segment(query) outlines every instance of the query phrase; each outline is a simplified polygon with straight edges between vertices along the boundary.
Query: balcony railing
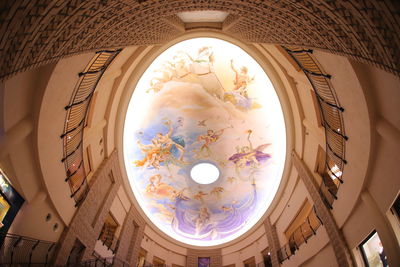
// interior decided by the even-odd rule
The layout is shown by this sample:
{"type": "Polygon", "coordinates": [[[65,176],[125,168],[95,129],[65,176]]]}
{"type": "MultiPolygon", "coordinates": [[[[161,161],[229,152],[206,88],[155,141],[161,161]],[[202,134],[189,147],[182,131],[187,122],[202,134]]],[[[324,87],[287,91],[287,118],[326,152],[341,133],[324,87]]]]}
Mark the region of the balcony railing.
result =
{"type": "Polygon", "coordinates": [[[296,250],[298,250],[301,244],[306,243],[312,236],[316,234],[317,229],[323,224],[316,212],[315,206],[314,206],[310,213],[302,224],[291,234],[289,238],[289,242],[282,247],[278,252],[279,261],[282,262],[290,257],[295,254],[296,250]]]}
{"type": "Polygon", "coordinates": [[[345,129],[343,119],[344,108],[340,105],[337,97],[330,82],[331,76],[323,72],[312,55],[312,50],[297,48],[299,47],[283,47],[300,67],[308,79],[316,96],[322,120],[322,125],[325,129],[326,143],[326,151],[324,171],[321,173],[322,181],[319,190],[327,206],[332,209],[332,205],[337,196],[338,189],[343,182],[343,177],[342,177],[344,166],[347,162],[345,159],[345,148],[347,137],[345,133],[345,129]]]}
{"type": "Polygon", "coordinates": [[[84,72],[79,73],[80,78],[72,95],[70,102],[64,109],[67,111],[63,134],[61,136],[63,143],[63,157],[62,161],[65,165],[66,175],[65,181],[69,183],[71,195],[74,199],[77,206],[84,198],[88,192],[87,175],[84,165],[83,156],[83,131],[86,124],[87,117],[91,100],[97,85],[106,69],[121,50],[115,50],[111,51],[98,51],[91,62],[86,68],[84,72]]]}
{"type": "Polygon", "coordinates": [[[55,250],[55,243],[46,241],[39,240],[17,235],[10,234],[0,235],[0,266],[9,266],[19,265],[28,266],[33,265],[48,266],[51,259],[55,250]]]}
{"type": "Polygon", "coordinates": [[[96,257],[96,258],[82,262],[78,264],[77,264],[73,266],[86,267],[112,267],[110,266],[117,267],[130,267],[130,265],[126,262],[117,258],[113,257],[104,258],[98,257],[96,257]]]}

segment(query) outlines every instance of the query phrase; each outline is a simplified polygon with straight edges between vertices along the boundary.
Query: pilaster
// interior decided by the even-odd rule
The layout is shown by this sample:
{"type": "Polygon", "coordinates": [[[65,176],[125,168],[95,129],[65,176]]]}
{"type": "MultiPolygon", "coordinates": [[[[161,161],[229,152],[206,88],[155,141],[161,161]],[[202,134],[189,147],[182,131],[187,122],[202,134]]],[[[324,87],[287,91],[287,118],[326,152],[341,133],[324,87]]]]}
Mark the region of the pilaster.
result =
{"type": "Polygon", "coordinates": [[[83,244],[84,249],[81,261],[91,259],[95,244],[100,234],[102,226],[113,201],[121,184],[121,180],[117,155],[115,150],[109,158],[105,159],[92,178],[91,185],[86,197],[79,206],[69,226],[65,228],[61,238],[60,239],[58,248],[55,254],[55,265],[66,265],[70,254],[74,246],[76,240],[83,244]]]}
{"type": "Polygon", "coordinates": [[[301,179],[305,185],[314,203],[318,215],[322,221],[324,225],[328,235],[335,254],[338,265],[342,267],[354,266],[351,256],[350,251],[344,239],[343,235],[341,231],[338,227],[334,218],[331,212],[324,202],[319,192],[318,187],[312,174],[304,162],[300,158],[293,150],[292,155],[292,159],[293,164],[297,171],[301,179]]]}
{"type": "Polygon", "coordinates": [[[275,225],[272,225],[270,221],[270,220],[269,216],[264,222],[268,243],[271,253],[271,258],[272,266],[275,267],[279,267],[280,265],[278,254],[279,248],[280,250],[280,245],[275,225]]]}

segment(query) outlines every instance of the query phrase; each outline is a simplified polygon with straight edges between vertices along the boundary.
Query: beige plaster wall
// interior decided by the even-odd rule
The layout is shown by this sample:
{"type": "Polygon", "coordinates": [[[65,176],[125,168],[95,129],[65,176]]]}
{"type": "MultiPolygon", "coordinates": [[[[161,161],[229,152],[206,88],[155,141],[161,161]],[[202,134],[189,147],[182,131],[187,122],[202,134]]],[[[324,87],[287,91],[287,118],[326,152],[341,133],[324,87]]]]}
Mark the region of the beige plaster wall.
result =
{"type": "Polygon", "coordinates": [[[328,244],[327,246],[326,246],[321,250],[315,253],[313,257],[303,264],[300,266],[309,267],[318,267],[322,266],[329,267],[335,267],[339,266],[337,262],[336,261],[334,253],[332,246],[328,244]]]}
{"type": "Polygon", "coordinates": [[[350,138],[346,143],[346,147],[345,156],[348,163],[344,168],[343,177],[345,184],[340,189],[338,195],[338,200],[334,202],[334,208],[333,213],[340,228],[350,214],[361,192],[368,167],[371,144],[371,136],[370,132],[371,124],[371,120],[367,104],[362,87],[348,59],[323,52],[316,51],[315,55],[324,70],[332,76],[331,83],[336,92],[341,105],[345,110],[343,113],[344,124],[346,135],[350,138]]]}
{"type": "MultiPolygon", "coordinates": [[[[324,227],[319,227],[316,232],[316,235],[310,238],[307,243],[300,246],[299,250],[296,251],[295,255],[291,256],[289,260],[285,260],[282,265],[283,267],[307,266],[308,262],[312,262],[314,257],[318,257],[319,266],[324,266],[323,262],[329,262],[336,263],[336,264],[332,266],[337,266],[336,259],[334,254],[331,254],[322,256],[322,260],[320,263],[321,257],[317,256],[322,251],[328,246],[330,246],[329,239],[326,231],[324,227]]],[[[329,249],[332,250],[332,248],[329,249]]]]}
{"type": "MultiPolygon", "coordinates": [[[[153,263],[153,257],[155,256],[165,261],[166,265],[170,266],[174,264],[182,266],[186,266],[186,248],[183,254],[177,253],[176,247],[170,246],[172,247],[162,245],[166,245],[165,242],[158,240],[151,234],[152,238],[146,234],[145,234],[142,241],[141,246],[143,249],[147,251],[146,257],[146,261],[153,263]],[[156,241],[152,240],[153,237],[156,241]]],[[[149,233],[148,229],[146,233],[149,233]]],[[[183,252],[182,249],[179,251],[183,252]]]]}
{"type": "Polygon", "coordinates": [[[40,174],[37,167],[35,146],[33,144],[35,140],[35,124],[38,117],[37,106],[40,101],[48,81],[54,69],[54,64],[37,69],[24,72],[8,80],[3,84],[1,89],[2,100],[0,112],[2,125],[0,142],[1,150],[0,154],[2,166],[13,185],[27,201],[34,198],[40,187],[40,180],[38,177],[40,174]],[[19,164],[22,157],[26,164],[19,164]]]}
{"type": "MultiPolygon", "coordinates": [[[[12,228],[13,232],[43,239],[57,240],[65,224],[69,223],[75,211],[67,183],[64,182],[65,174],[64,166],[60,162],[62,155],[61,134],[65,117],[64,107],[68,102],[77,79],[77,73],[84,68],[94,54],[90,53],[63,59],[59,63],[22,73],[10,79],[3,86],[2,124],[5,135],[1,137],[0,165],[6,170],[15,186],[28,201],[23,207],[12,228]],[[60,230],[56,233],[49,226],[56,222],[60,222],[60,230]],[[44,218],[48,212],[55,215],[50,223],[44,222],[44,218]],[[34,227],[27,222],[35,222],[34,227]]],[[[400,157],[400,109],[400,79],[377,68],[350,61],[346,58],[319,51],[314,52],[325,72],[332,75],[331,82],[345,111],[343,115],[346,130],[349,140],[346,144],[346,158],[349,162],[344,169],[344,183],[341,187],[332,212],[338,225],[342,230],[347,244],[352,250],[375,228],[382,229],[383,244],[389,246],[392,256],[397,248],[390,237],[390,230],[385,230],[388,225],[385,215],[399,192],[400,182],[395,173],[400,157]],[[378,208],[374,209],[366,204],[369,200],[360,196],[367,191],[378,208]]],[[[89,124],[85,131],[84,148],[90,146],[94,171],[119,144],[116,128],[121,127],[125,117],[119,113],[127,102],[140,74],[151,59],[145,56],[149,52],[153,57],[157,47],[132,47],[124,50],[106,72],[98,86],[89,124]]],[[[255,44],[258,56],[269,60],[270,67],[275,68],[274,83],[285,89],[280,94],[286,98],[287,111],[291,120],[291,146],[303,159],[311,171],[314,171],[318,146],[325,147],[323,128],[318,125],[310,87],[306,78],[276,46],[255,44]]],[[[288,169],[288,178],[282,186],[281,193],[268,213],[272,222],[276,227],[281,246],[287,242],[283,233],[300,208],[305,199],[309,198],[306,188],[299,179],[295,169],[288,169]]],[[[338,266],[325,229],[323,225],[307,244],[303,244],[294,256],[284,262],[282,266],[320,266],[327,262],[333,266],[338,266]]],[[[258,226],[238,242],[233,242],[221,249],[222,265],[235,263],[240,267],[243,260],[255,256],[257,263],[262,260],[261,251],[268,246],[264,227],[258,226]]],[[[151,263],[153,255],[165,260],[167,264],[186,265],[187,248],[168,239],[147,225],[140,245],[148,252],[147,258],[151,263]]],[[[111,205],[110,211],[121,226],[134,200],[125,176],[124,181],[111,205]]],[[[125,167],[121,159],[120,168],[125,167]]]]}
{"type": "Polygon", "coordinates": [[[61,219],[55,211],[46,193],[40,190],[31,202],[25,202],[16,216],[12,225],[9,230],[9,233],[38,239],[48,241],[58,241],[63,231],[65,226],[61,219]],[[51,218],[48,222],[46,219],[48,214],[50,214],[51,218]],[[54,225],[58,225],[56,229],[54,225]]]}
{"type": "MultiPolygon", "coordinates": [[[[274,223],[276,227],[276,229],[281,246],[287,243],[286,237],[284,233],[299,211],[303,205],[306,200],[309,199],[307,190],[304,184],[300,179],[298,182],[288,202],[287,203],[285,208],[278,220],[274,223]]],[[[308,201],[312,204],[311,200],[308,201]]]]}
{"type": "MultiPolygon", "coordinates": [[[[37,140],[38,136],[39,122],[39,110],[43,95],[49,82],[51,76],[56,68],[55,64],[50,64],[40,68],[24,72],[15,76],[8,80],[1,86],[2,102],[0,111],[2,124],[2,130],[3,134],[0,139],[0,164],[2,168],[6,173],[12,184],[26,201],[17,215],[13,224],[9,231],[11,233],[51,241],[57,241],[64,228],[64,222],[50,197],[43,181],[43,174],[40,168],[40,159],[38,153],[39,149],[37,140]],[[46,221],[46,215],[50,213],[51,219],[46,221]],[[56,223],[58,227],[55,232],[53,228],[56,223]]],[[[57,145],[61,146],[60,138],[57,138],[57,145]]],[[[66,193],[69,198],[68,191],[66,193]]]]}
{"type": "Polygon", "coordinates": [[[263,261],[262,255],[262,251],[268,247],[268,242],[265,234],[265,230],[263,226],[257,229],[255,233],[242,241],[238,243],[233,246],[226,247],[221,250],[222,258],[222,264],[223,266],[232,264],[236,264],[236,266],[243,266],[243,261],[254,256],[257,264],[263,261]]]}
{"type": "Polygon", "coordinates": [[[66,174],[64,164],[60,161],[63,157],[63,145],[60,136],[64,129],[64,125],[66,117],[66,110],[63,108],[68,105],[75,87],[79,79],[78,73],[83,71],[95,53],[87,53],[63,59],[58,62],[47,85],[40,104],[40,109],[38,125],[38,136],[37,144],[40,149],[38,149],[39,164],[43,177],[43,181],[53,203],[65,224],[69,224],[75,211],[75,201],[70,197],[71,193],[68,183],[65,182],[66,174]]]}

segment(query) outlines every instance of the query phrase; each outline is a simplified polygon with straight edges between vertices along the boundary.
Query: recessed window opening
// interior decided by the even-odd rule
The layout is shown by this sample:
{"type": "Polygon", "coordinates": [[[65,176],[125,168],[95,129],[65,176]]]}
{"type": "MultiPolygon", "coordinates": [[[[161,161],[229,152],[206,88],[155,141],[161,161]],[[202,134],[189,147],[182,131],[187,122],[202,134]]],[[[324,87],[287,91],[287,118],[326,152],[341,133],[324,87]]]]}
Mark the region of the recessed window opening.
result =
{"type": "Polygon", "coordinates": [[[387,259],[384,249],[378,234],[376,231],[373,231],[359,246],[364,262],[367,267],[382,267],[380,266],[386,267],[388,266],[387,259]]]}

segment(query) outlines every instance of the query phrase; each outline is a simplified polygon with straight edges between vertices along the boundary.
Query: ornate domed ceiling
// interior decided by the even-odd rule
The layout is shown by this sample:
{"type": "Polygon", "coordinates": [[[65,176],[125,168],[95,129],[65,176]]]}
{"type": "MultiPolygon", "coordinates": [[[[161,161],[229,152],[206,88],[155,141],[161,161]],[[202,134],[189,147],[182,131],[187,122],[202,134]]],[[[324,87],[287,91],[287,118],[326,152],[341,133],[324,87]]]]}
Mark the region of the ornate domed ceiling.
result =
{"type": "Polygon", "coordinates": [[[280,183],[283,171],[286,149],[286,135],[283,114],[278,97],[269,79],[259,64],[241,48],[225,41],[211,38],[195,38],[175,44],[157,57],[145,72],[138,82],[131,99],[126,116],[124,130],[124,159],[129,180],[136,199],[151,222],[170,237],[187,244],[198,246],[209,246],[218,245],[235,239],[255,225],[266,211],[274,197],[280,183]]]}

